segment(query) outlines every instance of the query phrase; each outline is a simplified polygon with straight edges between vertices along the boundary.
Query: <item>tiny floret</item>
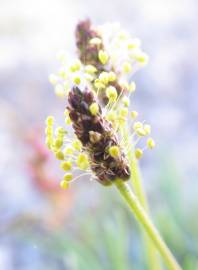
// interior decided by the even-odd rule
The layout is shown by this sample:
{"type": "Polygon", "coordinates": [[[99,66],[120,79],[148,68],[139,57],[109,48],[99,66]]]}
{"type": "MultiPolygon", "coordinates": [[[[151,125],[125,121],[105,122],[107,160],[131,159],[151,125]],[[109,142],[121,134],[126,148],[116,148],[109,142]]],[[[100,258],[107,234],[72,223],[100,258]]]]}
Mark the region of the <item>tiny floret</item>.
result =
{"type": "Polygon", "coordinates": [[[64,161],[66,162],[62,162],[60,165],[60,166],[64,171],[68,171],[72,169],[72,163],[69,161],[64,161]]]}
{"type": "Polygon", "coordinates": [[[97,103],[92,103],[89,108],[90,111],[92,115],[97,115],[99,111],[99,107],[97,103]]]}
{"type": "Polygon", "coordinates": [[[70,173],[68,173],[64,175],[63,180],[68,182],[72,180],[73,179],[73,175],[70,173]]]}

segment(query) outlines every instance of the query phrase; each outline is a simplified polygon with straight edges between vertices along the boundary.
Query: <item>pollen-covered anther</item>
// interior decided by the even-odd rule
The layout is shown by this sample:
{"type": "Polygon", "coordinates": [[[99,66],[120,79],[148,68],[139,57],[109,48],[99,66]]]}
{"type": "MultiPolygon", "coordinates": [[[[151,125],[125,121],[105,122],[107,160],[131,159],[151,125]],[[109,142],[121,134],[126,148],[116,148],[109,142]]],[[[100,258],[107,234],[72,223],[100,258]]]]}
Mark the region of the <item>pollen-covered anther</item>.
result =
{"type": "Polygon", "coordinates": [[[59,150],[59,151],[56,152],[55,155],[58,160],[64,160],[64,153],[63,152],[59,150]]]}
{"type": "Polygon", "coordinates": [[[73,177],[72,173],[66,173],[63,178],[63,180],[68,182],[72,180],[73,178],[73,177]]]}
{"type": "Polygon", "coordinates": [[[138,136],[143,137],[141,136],[146,136],[147,135],[145,130],[143,129],[145,128],[143,128],[139,127],[141,128],[136,128],[135,131],[138,136]]]}
{"type": "Polygon", "coordinates": [[[125,107],[129,107],[130,101],[128,97],[124,96],[122,99],[122,102],[125,107]]]}
{"type": "Polygon", "coordinates": [[[93,131],[89,131],[89,137],[90,141],[94,144],[99,142],[101,139],[102,135],[100,133],[93,131]]]}
{"type": "Polygon", "coordinates": [[[68,171],[72,169],[72,163],[69,161],[63,161],[65,162],[61,162],[60,166],[64,171],[68,171]]]}
{"type": "Polygon", "coordinates": [[[95,66],[91,65],[86,65],[85,68],[85,72],[89,74],[93,74],[97,72],[97,68],[95,66]]]}
{"type": "Polygon", "coordinates": [[[143,151],[139,148],[138,147],[135,151],[135,156],[138,160],[139,159],[143,156],[143,151]]]}
{"type": "Polygon", "coordinates": [[[89,161],[87,155],[83,153],[80,153],[77,158],[77,159],[76,163],[78,167],[82,170],[87,170],[89,166],[89,161]]]}
{"type": "Polygon", "coordinates": [[[147,124],[146,123],[143,127],[146,133],[146,135],[149,135],[151,132],[151,126],[147,124]]]}
{"type": "Polygon", "coordinates": [[[100,38],[96,37],[94,38],[92,38],[89,42],[90,44],[95,45],[99,45],[103,42],[102,41],[100,38]]]}
{"type": "Polygon", "coordinates": [[[132,67],[131,63],[127,62],[126,62],[124,63],[123,64],[122,69],[124,73],[130,73],[132,71],[132,67]]]}
{"type": "Polygon", "coordinates": [[[99,78],[98,78],[100,82],[104,84],[108,84],[109,80],[109,73],[104,71],[100,73],[99,78]]]}
{"type": "Polygon", "coordinates": [[[131,114],[130,114],[132,119],[136,119],[138,115],[138,112],[136,111],[132,111],[131,114]]]}
{"type": "Polygon", "coordinates": [[[135,82],[132,82],[129,84],[128,91],[131,93],[135,92],[136,88],[136,86],[135,82]]]}
{"type": "Polygon", "coordinates": [[[49,80],[52,85],[53,85],[57,84],[58,80],[58,77],[54,74],[50,74],[49,76],[49,80]]]}
{"type": "Polygon", "coordinates": [[[106,95],[108,98],[110,102],[115,102],[117,98],[117,92],[115,87],[114,86],[110,86],[108,87],[107,87],[106,91],[106,95]]]}
{"type": "Polygon", "coordinates": [[[69,184],[67,180],[62,180],[60,183],[60,187],[65,190],[69,188],[69,184]]]}
{"type": "Polygon", "coordinates": [[[111,71],[108,73],[108,78],[109,82],[112,82],[116,80],[116,76],[115,72],[111,71]]]}
{"type": "Polygon", "coordinates": [[[79,85],[81,83],[81,79],[80,76],[74,76],[73,80],[74,84],[79,85]]]}
{"type": "Polygon", "coordinates": [[[55,87],[55,91],[54,89],[56,96],[57,94],[57,96],[62,98],[66,96],[66,93],[62,84],[57,84],[55,87]]]}
{"type": "Polygon", "coordinates": [[[143,128],[143,124],[140,122],[138,121],[133,124],[133,128],[135,131],[140,128],[143,128]]]}
{"type": "Polygon", "coordinates": [[[78,140],[74,140],[72,143],[73,148],[78,151],[80,151],[82,147],[82,143],[77,139],[78,140]]]}
{"type": "Polygon", "coordinates": [[[109,57],[106,51],[102,50],[99,50],[98,57],[101,63],[104,65],[108,62],[109,57]]]}
{"type": "Polygon", "coordinates": [[[73,72],[79,71],[81,68],[81,62],[78,60],[76,60],[73,65],[70,66],[70,71],[73,72]]]}
{"type": "Polygon", "coordinates": [[[108,150],[109,153],[111,157],[116,158],[118,158],[120,155],[120,150],[118,146],[111,146],[108,150]]]}
{"type": "Polygon", "coordinates": [[[153,149],[155,146],[156,145],[154,140],[152,138],[148,138],[147,142],[147,146],[149,149],[153,149]]]}
{"type": "Polygon", "coordinates": [[[93,116],[94,114],[94,116],[98,114],[99,110],[99,108],[98,104],[94,102],[95,103],[92,103],[89,107],[89,111],[90,111],[93,116]]]}

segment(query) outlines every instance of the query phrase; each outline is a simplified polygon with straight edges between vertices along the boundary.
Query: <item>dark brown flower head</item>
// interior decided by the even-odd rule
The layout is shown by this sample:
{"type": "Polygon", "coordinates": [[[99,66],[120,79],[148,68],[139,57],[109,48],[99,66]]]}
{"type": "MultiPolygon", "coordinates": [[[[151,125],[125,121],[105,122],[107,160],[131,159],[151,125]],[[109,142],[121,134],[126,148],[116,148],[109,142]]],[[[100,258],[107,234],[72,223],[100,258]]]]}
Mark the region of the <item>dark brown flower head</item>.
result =
{"type": "Polygon", "coordinates": [[[95,66],[98,70],[103,70],[103,66],[100,62],[98,58],[98,54],[99,50],[103,49],[103,45],[102,43],[98,44],[91,44],[90,41],[94,38],[101,38],[100,36],[92,27],[90,20],[86,19],[88,20],[82,21],[77,25],[76,30],[76,44],[79,51],[79,57],[83,64],[90,65],[90,64],[95,66]]]}
{"type": "MultiPolygon", "coordinates": [[[[114,71],[113,67],[104,65],[100,62],[98,55],[100,50],[104,50],[104,46],[103,43],[102,38],[99,34],[93,27],[90,20],[86,20],[82,21],[77,25],[76,30],[76,44],[78,49],[79,57],[82,63],[86,65],[92,65],[96,67],[97,71],[97,77],[103,71],[107,72],[114,71]],[[92,44],[90,41],[95,38],[99,38],[102,42],[98,44],[92,44]]],[[[128,91],[121,86],[116,77],[116,79],[109,84],[115,87],[117,91],[118,95],[122,92],[123,95],[124,93],[128,91]]],[[[101,102],[102,100],[102,104],[106,105],[108,103],[108,99],[104,91],[103,91],[99,93],[99,98],[101,102]]]]}
{"type": "Polygon", "coordinates": [[[121,148],[116,134],[112,127],[111,123],[105,119],[102,113],[100,106],[98,104],[98,113],[94,116],[90,111],[90,106],[93,104],[97,104],[96,100],[92,91],[86,89],[82,92],[78,87],[74,87],[69,93],[68,102],[69,102],[68,109],[69,113],[75,133],[81,142],[83,146],[84,151],[88,153],[92,170],[95,174],[99,182],[105,185],[110,185],[115,178],[120,178],[124,180],[128,180],[130,176],[130,170],[128,165],[127,160],[121,148]],[[109,149],[113,147],[119,149],[119,153],[116,157],[110,156],[109,149]]]}

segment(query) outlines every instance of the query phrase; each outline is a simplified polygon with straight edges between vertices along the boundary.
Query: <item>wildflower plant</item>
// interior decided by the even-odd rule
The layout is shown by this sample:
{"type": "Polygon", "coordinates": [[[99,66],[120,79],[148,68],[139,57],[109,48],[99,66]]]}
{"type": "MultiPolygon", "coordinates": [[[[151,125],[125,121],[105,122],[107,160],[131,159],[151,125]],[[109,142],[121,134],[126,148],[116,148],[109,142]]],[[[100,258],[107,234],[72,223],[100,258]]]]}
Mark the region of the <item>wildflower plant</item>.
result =
{"type": "Polygon", "coordinates": [[[60,184],[63,189],[67,189],[72,182],[86,175],[104,185],[104,186],[115,185],[128,204],[138,220],[143,226],[145,232],[144,237],[148,255],[150,269],[162,269],[156,249],[160,252],[169,269],[175,270],[180,268],[149,218],[148,213],[148,207],[141,181],[138,161],[143,155],[146,149],[153,149],[156,145],[151,136],[151,127],[147,122],[138,120],[138,112],[131,110],[130,101],[136,89],[135,81],[129,80],[136,71],[148,63],[148,55],[142,51],[140,39],[133,38],[126,32],[122,30],[118,24],[108,24],[94,28],[88,19],[79,23],[76,28],[76,42],[78,57],[70,62],[64,52],[59,54],[58,57],[62,65],[57,74],[51,74],[49,80],[54,86],[56,95],[62,98],[65,102],[66,108],[64,112],[65,125],[54,127],[55,121],[53,116],[49,116],[46,120],[46,144],[60,162],[60,166],[64,173],[63,178],[60,184]],[[134,194],[127,182],[130,178],[132,182],[134,194]],[[139,146],[139,141],[144,141],[144,147],[139,146]],[[84,172],[76,176],[75,170],[84,172]]]}

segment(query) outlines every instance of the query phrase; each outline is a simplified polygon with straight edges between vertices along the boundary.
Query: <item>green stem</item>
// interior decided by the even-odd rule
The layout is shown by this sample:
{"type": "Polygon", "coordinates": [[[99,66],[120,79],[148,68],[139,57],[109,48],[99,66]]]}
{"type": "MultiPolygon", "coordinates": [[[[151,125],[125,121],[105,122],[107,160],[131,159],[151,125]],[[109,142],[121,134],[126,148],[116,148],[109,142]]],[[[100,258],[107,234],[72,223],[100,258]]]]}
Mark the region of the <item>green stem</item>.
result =
{"type": "MultiPolygon", "coordinates": [[[[145,193],[143,187],[141,179],[141,176],[139,168],[138,163],[134,155],[134,151],[130,150],[132,151],[128,151],[128,159],[130,163],[131,175],[132,175],[131,179],[134,191],[138,199],[144,208],[147,213],[149,213],[149,208],[145,193]]],[[[148,268],[151,270],[161,270],[162,268],[159,256],[158,255],[157,251],[153,244],[144,232],[143,236],[146,252],[148,264],[148,268]]],[[[124,125],[122,130],[123,134],[124,141],[127,146],[131,145],[130,144],[129,134],[128,129],[126,125],[124,125]]]]}
{"type": "Polygon", "coordinates": [[[130,208],[134,214],[137,219],[143,227],[145,231],[150,238],[153,242],[163,258],[165,263],[169,270],[181,270],[180,266],[179,265],[163,240],[147,214],[135,195],[130,188],[129,185],[122,180],[118,178],[115,182],[115,184],[122,196],[128,204],[130,208]]]}

